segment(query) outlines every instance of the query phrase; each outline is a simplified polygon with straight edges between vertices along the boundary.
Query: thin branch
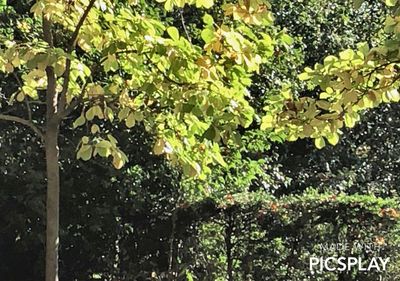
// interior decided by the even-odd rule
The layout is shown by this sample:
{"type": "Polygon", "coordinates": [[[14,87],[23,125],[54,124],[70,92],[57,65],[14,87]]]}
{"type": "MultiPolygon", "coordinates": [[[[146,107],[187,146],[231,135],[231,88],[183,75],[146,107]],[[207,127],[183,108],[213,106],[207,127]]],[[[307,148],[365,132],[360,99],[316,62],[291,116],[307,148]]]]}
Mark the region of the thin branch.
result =
{"type": "MultiPolygon", "coordinates": [[[[25,101],[26,109],[27,107],[28,119],[30,121],[32,121],[32,112],[28,99],[24,99],[25,101]]],[[[17,82],[20,88],[22,89],[23,85],[23,84],[18,75],[14,72],[13,71],[13,75],[17,82]]]]}
{"type": "Polygon", "coordinates": [[[28,118],[28,120],[32,122],[32,112],[28,99],[25,99],[25,103],[27,108],[28,118]]]}
{"type": "Polygon", "coordinates": [[[27,120],[16,116],[0,114],[0,120],[2,120],[14,122],[19,123],[26,126],[30,128],[41,138],[41,139],[43,143],[45,138],[43,132],[34,124],[31,122],[27,120]]]}
{"type": "MultiPolygon", "coordinates": [[[[65,112],[66,100],[66,94],[68,90],[69,80],[70,82],[71,63],[71,59],[67,57],[66,62],[66,67],[63,76],[64,79],[63,82],[62,90],[60,94],[61,98],[60,99],[59,109],[60,115],[65,115],[64,110],[65,112]]],[[[94,5],[96,0],[91,0],[89,4],[85,10],[76,27],[71,37],[69,47],[68,45],[67,54],[71,54],[76,45],[76,43],[80,30],[94,5]]]]}
{"type": "Polygon", "coordinates": [[[46,103],[42,101],[38,100],[28,100],[29,105],[30,104],[45,105],[46,103]]]}
{"type": "Polygon", "coordinates": [[[69,48],[68,49],[68,53],[72,52],[76,44],[76,41],[79,34],[79,32],[88,15],[90,11],[94,5],[96,0],[91,0],[89,4],[84,12],[77,25],[72,35],[69,48]]]}
{"type": "Polygon", "coordinates": [[[192,41],[187,28],[186,25],[185,20],[183,14],[183,7],[180,12],[181,19],[182,25],[184,29],[184,31],[186,35],[189,42],[192,43],[192,41]]]}

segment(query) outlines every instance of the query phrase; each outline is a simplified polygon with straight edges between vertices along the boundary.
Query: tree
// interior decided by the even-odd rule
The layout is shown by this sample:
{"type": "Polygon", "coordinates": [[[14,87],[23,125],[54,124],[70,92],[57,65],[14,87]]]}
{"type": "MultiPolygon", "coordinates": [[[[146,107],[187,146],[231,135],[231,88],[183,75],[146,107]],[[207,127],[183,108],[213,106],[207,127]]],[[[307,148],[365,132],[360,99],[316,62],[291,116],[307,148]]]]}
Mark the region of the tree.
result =
{"type": "MultiPolygon", "coordinates": [[[[211,170],[206,166],[213,162],[224,164],[217,143],[221,138],[228,142],[234,130],[240,125],[246,127],[252,122],[253,112],[245,98],[251,72],[256,71],[272,44],[269,36],[261,32],[256,35],[246,28],[240,34],[232,24],[215,23],[211,16],[204,15],[205,27],[201,35],[206,45],[195,46],[181,35],[175,27],[167,27],[161,20],[137,13],[132,6],[139,5],[136,1],[64,1],[38,0],[31,8],[32,16],[17,28],[25,34],[18,38],[9,32],[1,47],[0,70],[14,76],[20,85],[10,98],[7,106],[0,115],[1,120],[14,122],[28,127],[39,137],[45,151],[47,187],[46,211],[46,281],[58,280],[59,206],[60,183],[58,138],[65,120],[77,109],[82,112],[72,126],[77,127],[84,125],[90,126],[90,136],[82,137],[77,154],[78,159],[88,160],[93,156],[112,157],[113,165],[120,169],[128,159],[117,145],[117,140],[108,132],[107,125],[115,119],[115,115],[130,128],[137,122],[143,122],[146,129],[156,135],[154,154],[166,154],[173,163],[182,165],[184,172],[189,175],[202,177],[211,170]],[[28,119],[12,114],[14,103],[26,103],[28,119]],[[30,104],[31,100],[44,105],[31,109],[30,104]]],[[[244,24],[270,24],[272,17],[265,4],[254,1],[244,8],[233,4],[225,7],[226,16],[233,15],[236,21],[242,18],[238,13],[255,9],[256,13],[243,15],[244,24]]],[[[212,1],[178,2],[166,1],[164,6],[167,10],[187,4],[194,4],[198,7],[212,7],[212,1]]]]}
{"type": "MultiPolygon", "coordinates": [[[[397,89],[399,85],[398,62],[398,23],[399,3],[395,1],[386,1],[387,6],[393,7],[392,15],[386,18],[384,30],[387,34],[383,38],[381,44],[372,48],[366,43],[359,43],[357,50],[349,49],[340,52],[338,56],[327,56],[322,63],[317,63],[313,69],[306,67],[304,72],[298,76],[300,80],[307,81],[309,90],[317,90],[316,97],[303,96],[297,98],[289,87],[285,89],[265,107],[267,114],[263,117],[262,128],[271,129],[278,134],[284,134],[290,142],[301,138],[312,137],[317,148],[325,147],[325,140],[334,145],[338,143],[342,128],[346,127],[351,128],[360,120],[360,112],[378,106],[383,103],[396,102],[400,101],[400,95],[397,89]]],[[[355,1],[358,7],[363,1],[355,1]]]]}

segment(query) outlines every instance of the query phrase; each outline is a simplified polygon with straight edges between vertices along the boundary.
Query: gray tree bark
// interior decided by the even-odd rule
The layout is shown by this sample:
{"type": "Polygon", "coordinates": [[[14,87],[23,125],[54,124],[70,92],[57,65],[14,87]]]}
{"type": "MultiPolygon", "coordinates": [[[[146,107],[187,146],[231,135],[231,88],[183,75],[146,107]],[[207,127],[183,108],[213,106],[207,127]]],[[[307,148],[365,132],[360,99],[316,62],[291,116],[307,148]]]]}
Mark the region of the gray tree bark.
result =
{"type": "Polygon", "coordinates": [[[58,259],[59,237],[59,201],[60,191],[59,168],[58,130],[58,124],[51,124],[47,126],[45,141],[46,168],[47,176],[47,185],[46,208],[46,281],[58,281],[58,259]]]}

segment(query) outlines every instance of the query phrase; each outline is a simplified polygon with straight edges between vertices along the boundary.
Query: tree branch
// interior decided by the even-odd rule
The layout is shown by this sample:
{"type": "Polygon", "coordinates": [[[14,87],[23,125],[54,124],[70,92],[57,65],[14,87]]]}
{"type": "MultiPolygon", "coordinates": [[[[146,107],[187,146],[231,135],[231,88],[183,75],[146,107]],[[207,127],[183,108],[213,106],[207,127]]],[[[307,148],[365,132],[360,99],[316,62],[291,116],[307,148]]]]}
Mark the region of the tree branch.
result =
{"type": "MultiPolygon", "coordinates": [[[[56,79],[54,67],[50,65],[46,67],[47,84],[46,95],[47,114],[46,118],[48,123],[55,115],[56,117],[58,106],[58,95],[56,89],[56,79]]],[[[44,16],[43,19],[43,34],[45,42],[49,45],[50,48],[54,48],[53,34],[51,29],[52,25],[51,21],[44,16]]]]}
{"type": "Polygon", "coordinates": [[[71,102],[70,105],[61,112],[60,113],[60,118],[63,119],[69,115],[79,104],[83,99],[83,95],[86,89],[88,83],[86,82],[83,86],[80,96],[71,102]]]}
{"type": "MultiPolygon", "coordinates": [[[[25,99],[25,104],[27,108],[28,118],[29,121],[32,121],[32,112],[28,99],[25,98],[24,101],[25,99]]],[[[23,86],[23,84],[21,80],[17,74],[15,73],[17,72],[13,72],[13,75],[17,82],[21,90],[23,86]]]]}
{"type": "MultiPolygon", "coordinates": [[[[64,80],[63,83],[62,90],[60,94],[61,98],[60,99],[59,109],[60,115],[65,115],[66,98],[66,94],[68,90],[68,87],[70,79],[71,63],[71,59],[67,57],[66,62],[66,66],[65,71],[63,75],[64,80]]],[[[67,54],[71,54],[76,45],[76,43],[80,30],[94,5],[96,0],[91,0],[89,4],[85,10],[76,27],[71,37],[69,47],[68,45],[67,54]]]]}
{"type": "Polygon", "coordinates": [[[186,35],[189,42],[192,43],[192,41],[187,28],[186,25],[183,13],[184,13],[183,7],[180,12],[181,19],[182,25],[184,29],[184,31],[186,35]]]}
{"type": "Polygon", "coordinates": [[[68,53],[72,52],[76,44],[76,41],[79,34],[79,32],[90,11],[93,7],[95,3],[96,0],[91,0],[89,4],[85,10],[76,27],[72,35],[69,47],[68,48],[68,53]]]}
{"type": "Polygon", "coordinates": [[[41,138],[41,139],[43,143],[45,138],[43,133],[36,125],[29,121],[25,119],[15,116],[0,114],[0,120],[2,120],[14,122],[19,123],[26,126],[30,128],[41,138]]]}

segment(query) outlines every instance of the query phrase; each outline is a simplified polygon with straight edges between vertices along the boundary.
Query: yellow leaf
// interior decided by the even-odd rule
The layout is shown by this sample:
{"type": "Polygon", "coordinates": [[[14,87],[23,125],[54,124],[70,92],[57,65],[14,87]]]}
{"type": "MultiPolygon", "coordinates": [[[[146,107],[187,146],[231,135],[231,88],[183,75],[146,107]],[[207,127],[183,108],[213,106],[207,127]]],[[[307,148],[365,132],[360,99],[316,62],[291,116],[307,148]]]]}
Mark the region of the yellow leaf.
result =
{"type": "Polygon", "coordinates": [[[73,126],[74,129],[78,127],[83,125],[86,121],[85,117],[82,115],[74,121],[73,126]]]}
{"type": "Polygon", "coordinates": [[[309,80],[311,78],[309,74],[305,72],[303,73],[302,73],[299,75],[298,76],[299,80],[304,81],[309,80]]]}
{"type": "Polygon", "coordinates": [[[155,155],[161,155],[164,151],[164,149],[165,143],[163,139],[158,139],[155,144],[153,148],[153,151],[155,155]]]}
{"type": "Polygon", "coordinates": [[[331,133],[333,134],[329,134],[327,137],[328,142],[333,145],[336,145],[339,141],[339,135],[336,133],[331,133]]]}
{"type": "Polygon", "coordinates": [[[356,122],[356,121],[352,114],[345,114],[345,118],[344,119],[346,126],[350,128],[354,127],[354,126],[356,122]]]}
{"type": "Polygon", "coordinates": [[[5,63],[5,71],[10,73],[14,71],[14,67],[11,63],[7,63],[6,65],[5,63]]]}
{"type": "Polygon", "coordinates": [[[77,159],[81,159],[85,161],[87,161],[91,158],[93,150],[92,146],[84,144],[85,145],[82,145],[77,154],[77,159]]]}
{"type": "Polygon", "coordinates": [[[314,130],[312,126],[308,124],[305,124],[303,127],[303,134],[307,137],[311,136],[314,132],[314,130]]]}
{"type": "Polygon", "coordinates": [[[331,104],[328,102],[324,100],[318,100],[316,103],[316,105],[320,108],[325,110],[329,110],[331,104]]]}
{"type": "Polygon", "coordinates": [[[125,123],[128,128],[133,128],[131,127],[135,126],[135,118],[133,113],[130,113],[125,121],[125,123]]]}
{"type": "Polygon", "coordinates": [[[113,154],[113,159],[112,163],[115,168],[117,169],[121,169],[123,167],[124,163],[123,159],[121,157],[118,153],[114,153],[116,154],[113,154]]]}
{"type": "Polygon", "coordinates": [[[325,147],[325,141],[323,137],[318,137],[320,138],[316,138],[314,141],[315,145],[318,149],[323,149],[321,148],[325,147]]]}
{"type": "Polygon", "coordinates": [[[25,94],[23,92],[19,92],[16,97],[16,98],[18,102],[22,102],[25,98],[25,94]]]}
{"type": "Polygon", "coordinates": [[[267,115],[262,118],[261,128],[260,126],[261,131],[262,130],[265,130],[269,128],[273,128],[273,116],[271,115],[267,115]]]}
{"type": "Polygon", "coordinates": [[[343,102],[345,105],[349,103],[355,103],[358,99],[358,95],[356,91],[355,90],[351,90],[349,91],[344,93],[343,96],[343,102]]]}
{"type": "Polygon", "coordinates": [[[386,93],[387,96],[390,101],[398,102],[400,100],[400,96],[398,90],[396,89],[392,89],[386,93]]]}
{"type": "Polygon", "coordinates": [[[100,131],[100,127],[96,124],[93,124],[91,127],[91,133],[94,134],[98,133],[100,131]]]}

